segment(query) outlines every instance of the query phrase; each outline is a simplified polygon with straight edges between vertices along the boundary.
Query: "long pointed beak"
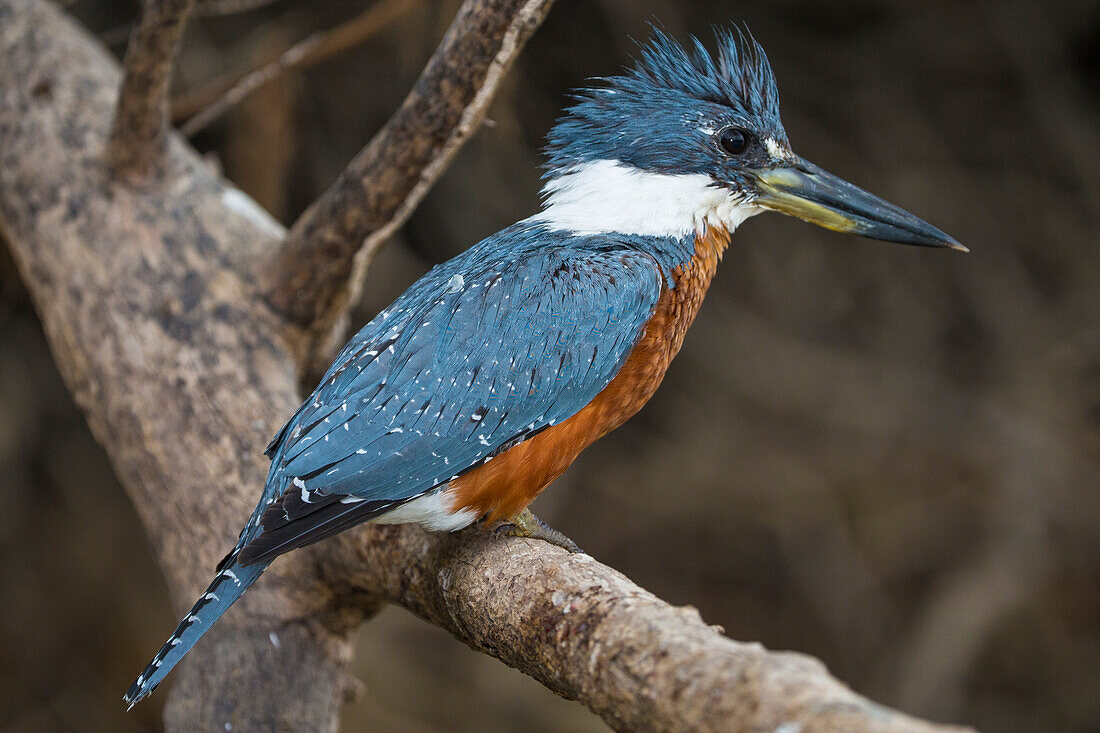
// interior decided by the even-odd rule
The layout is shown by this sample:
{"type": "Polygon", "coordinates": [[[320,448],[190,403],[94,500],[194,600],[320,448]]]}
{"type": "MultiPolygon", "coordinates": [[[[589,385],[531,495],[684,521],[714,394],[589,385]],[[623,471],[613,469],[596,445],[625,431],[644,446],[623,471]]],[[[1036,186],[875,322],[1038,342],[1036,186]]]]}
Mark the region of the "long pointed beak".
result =
{"type": "Polygon", "coordinates": [[[792,163],[757,173],[759,194],[754,203],[835,231],[850,233],[876,239],[915,245],[945,247],[965,252],[970,251],[951,236],[904,210],[827,172],[798,157],[792,163]]]}

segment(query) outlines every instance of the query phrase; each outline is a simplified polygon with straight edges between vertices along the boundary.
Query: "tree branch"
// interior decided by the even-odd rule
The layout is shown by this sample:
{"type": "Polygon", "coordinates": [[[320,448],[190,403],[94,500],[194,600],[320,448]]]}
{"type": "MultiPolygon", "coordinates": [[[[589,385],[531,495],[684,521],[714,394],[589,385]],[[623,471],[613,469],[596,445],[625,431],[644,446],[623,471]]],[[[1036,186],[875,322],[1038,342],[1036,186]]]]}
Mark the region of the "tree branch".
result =
{"type": "Polygon", "coordinates": [[[187,119],[180,127],[181,133],[190,138],[216,120],[260,87],[295,67],[307,67],[321,63],[362,43],[415,6],[421,0],[380,0],[362,13],[332,29],[313,33],[274,58],[262,60],[242,76],[236,74],[216,79],[211,83],[193,91],[186,93],[173,103],[173,117],[187,119]]]}
{"type": "Polygon", "coordinates": [[[169,94],[172,68],[186,20],[195,0],[144,0],[140,20],[131,38],[123,61],[124,75],[108,145],[108,158],[115,175],[134,182],[160,177],[165,173],[167,139],[169,127],[169,94]]]}
{"type": "Polygon", "coordinates": [[[431,535],[399,526],[346,535],[322,552],[325,581],[363,589],[405,607],[472,646],[537,679],[559,695],[580,701],[618,731],[732,731],[781,730],[912,733],[949,730],[886,709],[856,694],[830,676],[821,662],[802,654],[769,652],[761,645],[735,642],[704,622],[693,607],[674,608],[587,555],[573,555],[538,540],[503,540],[474,528],[455,535],[431,535]]]}
{"type": "MultiPolygon", "coordinates": [[[[50,4],[36,0],[0,0],[0,236],[8,242],[37,307],[64,379],[106,449],[144,522],[180,610],[192,602],[250,510],[267,468],[259,447],[297,403],[295,362],[277,335],[286,327],[249,286],[246,263],[274,245],[283,231],[242,194],[220,179],[177,139],[170,139],[165,153],[177,174],[172,187],[133,188],[103,177],[99,153],[107,139],[118,73],[109,56],[50,4]]],[[[340,701],[355,688],[342,674],[350,655],[349,634],[384,601],[398,602],[475,647],[529,673],[560,694],[577,698],[619,730],[721,730],[932,731],[938,728],[871,704],[828,676],[820,664],[800,655],[768,653],[761,646],[730,641],[704,624],[693,610],[673,608],[589,557],[569,555],[538,541],[497,538],[474,532],[434,537],[411,527],[364,527],[279,560],[178,669],[165,720],[169,730],[334,730],[340,701]]]]}
{"type": "Polygon", "coordinates": [[[196,16],[217,16],[239,14],[251,12],[267,6],[278,0],[200,0],[195,9],[196,16]]]}
{"type": "Polygon", "coordinates": [[[334,184],[295,223],[284,245],[260,273],[261,289],[267,302],[297,330],[296,350],[302,362],[328,351],[322,347],[331,330],[357,295],[365,268],[374,252],[405,221],[460,147],[477,128],[499,83],[526,41],[547,14],[552,0],[466,0],[440,45],[399,110],[355,158],[334,184]],[[353,261],[362,249],[360,265],[353,268],[353,261]]]}

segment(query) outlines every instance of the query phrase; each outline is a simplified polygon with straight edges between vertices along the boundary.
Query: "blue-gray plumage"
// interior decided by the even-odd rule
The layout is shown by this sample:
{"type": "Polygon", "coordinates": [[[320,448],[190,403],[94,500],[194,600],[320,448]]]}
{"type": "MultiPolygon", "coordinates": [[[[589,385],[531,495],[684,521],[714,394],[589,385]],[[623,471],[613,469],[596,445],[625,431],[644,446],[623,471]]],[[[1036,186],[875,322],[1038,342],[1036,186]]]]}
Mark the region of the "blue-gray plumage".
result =
{"type": "MultiPolygon", "coordinates": [[[[719,56],[713,59],[699,40],[692,38],[690,52],[659,31],[643,49],[636,65],[619,76],[603,79],[603,86],[584,90],[548,136],[548,169],[550,176],[594,160],[619,160],[637,169],[661,173],[718,175],[728,181],[745,173],[744,158],[733,161],[715,157],[712,136],[696,134],[699,127],[738,125],[753,129],[763,138],[772,138],[784,146],[788,140],[779,115],[779,97],[775,79],[762,48],[738,32],[718,31],[719,56]]],[[[767,150],[749,151],[762,157],[767,150]]]]}
{"type": "Polygon", "coordinates": [[[500,232],[429,272],[362,330],[343,349],[313,395],[290,420],[268,448],[273,459],[264,500],[275,504],[263,512],[261,537],[244,536],[243,562],[263,561],[332,533],[329,525],[292,526],[304,516],[316,514],[318,504],[354,498],[366,503],[345,503],[327,520],[342,527],[351,517],[359,521],[443,485],[515,441],[571,417],[594,398],[619,371],[656,304],[672,262],[690,259],[691,243],[654,243],[652,254],[639,248],[638,237],[571,237],[562,247],[546,248],[547,228],[541,224],[520,223],[500,232]]]}
{"type": "Polygon", "coordinates": [[[584,93],[551,132],[543,211],[486,239],[427,274],[350,339],[316,389],[268,445],[271,467],[261,499],[204,595],[124,696],[130,704],[145,697],[277,556],[365,521],[417,523],[431,530],[456,530],[482,518],[515,517],[591,443],[638,411],[656,390],[692,322],[733,230],[748,217],[768,208],[834,229],[892,241],[961,248],[956,241],[912,215],[821,170],[792,153],[781,123],[775,82],[762,48],[739,34],[719,33],[716,60],[695,40],[689,52],[658,32],[634,68],[584,93]]]}

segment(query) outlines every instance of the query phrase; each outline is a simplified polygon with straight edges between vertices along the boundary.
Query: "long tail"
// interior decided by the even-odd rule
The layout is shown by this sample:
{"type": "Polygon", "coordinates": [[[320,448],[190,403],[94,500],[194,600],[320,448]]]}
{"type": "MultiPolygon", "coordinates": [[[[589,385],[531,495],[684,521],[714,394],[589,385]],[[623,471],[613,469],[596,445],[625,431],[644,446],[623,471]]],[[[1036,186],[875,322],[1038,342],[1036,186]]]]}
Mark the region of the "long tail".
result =
{"type": "Polygon", "coordinates": [[[219,567],[219,571],[207,589],[180,623],[172,635],[124,695],[124,701],[131,707],[152,692],[155,688],[201,637],[230,607],[261,574],[268,563],[241,566],[236,561],[237,549],[219,567]]]}

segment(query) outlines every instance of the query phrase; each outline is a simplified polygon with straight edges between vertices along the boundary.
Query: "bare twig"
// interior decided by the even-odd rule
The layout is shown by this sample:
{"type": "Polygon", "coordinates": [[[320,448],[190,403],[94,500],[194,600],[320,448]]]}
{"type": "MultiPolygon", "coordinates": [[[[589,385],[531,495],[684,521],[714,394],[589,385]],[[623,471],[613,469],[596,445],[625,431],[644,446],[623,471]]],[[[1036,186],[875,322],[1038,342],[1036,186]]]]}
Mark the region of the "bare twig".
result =
{"type": "Polygon", "coordinates": [[[165,173],[168,126],[168,96],[172,69],[182,32],[194,0],[147,0],[143,5],[142,16],[128,46],[123,63],[124,74],[108,145],[108,159],[115,174],[130,181],[144,180],[165,173]]]}
{"type": "Polygon", "coordinates": [[[319,64],[364,42],[416,5],[421,0],[381,0],[357,16],[331,30],[316,32],[291,47],[273,60],[264,60],[242,76],[222,77],[210,84],[182,96],[173,103],[173,118],[188,118],[179,128],[184,135],[191,137],[219,118],[257,89],[293,68],[303,68],[319,64]]]}
{"type": "Polygon", "coordinates": [[[201,17],[237,14],[250,12],[278,2],[278,0],[199,0],[195,8],[195,15],[201,17]]]}
{"type": "MultiPolygon", "coordinates": [[[[227,120],[222,133],[221,160],[224,171],[242,190],[246,191],[267,211],[281,222],[287,217],[288,191],[293,170],[299,156],[302,133],[297,112],[302,90],[301,73],[291,70],[258,90],[244,100],[227,120]]],[[[286,43],[276,38],[276,31],[261,42],[271,44],[271,48],[285,49],[286,43]]]]}
{"type": "Polygon", "coordinates": [[[324,353],[320,347],[360,287],[362,270],[372,254],[406,219],[466,139],[476,130],[503,76],[526,41],[548,12],[552,0],[466,0],[440,45],[400,109],[331,186],[294,225],[284,246],[259,275],[266,300],[304,337],[298,339],[299,355],[324,353]],[[357,272],[352,263],[360,249],[365,253],[357,272]]]}
{"type": "MultiPolygon", "coordinates": [[[[61,371],[141,513],[179,607],[191,601],[248,513],[265,471],[258,447],[297,402],[295,363],[278,336],[284,326],[247,285],[247,259],[274,245],[283,232],[242,194],[218,178],[182,145],[167,151],[181,186],[128,188],[103,180],[95,161],[107,137],[117,74],[111,58],[51,4],[37,0],[0,0],[0,15],[8,29],[0,38],[0,147],[0,234],[8,243],[37,306],[61,371]]],[[[938,728],[879,707],[847,690],[815,660],[731,641],[703,623],[695,611],[671,607],[598,562],[533,540],[504,539],[473,532],[432,537],[412,527],[364,527],[280,560],[181,665],[166,716],[168,730],[189,730],[334,730],[340,701],[351,687],[342,673],[350,654],[349,634],[385,600],[396,601],[480,649],[532,675],[560,694],[578,699],[620,730],[798,730],[930,733],[938,728]]]]}

